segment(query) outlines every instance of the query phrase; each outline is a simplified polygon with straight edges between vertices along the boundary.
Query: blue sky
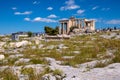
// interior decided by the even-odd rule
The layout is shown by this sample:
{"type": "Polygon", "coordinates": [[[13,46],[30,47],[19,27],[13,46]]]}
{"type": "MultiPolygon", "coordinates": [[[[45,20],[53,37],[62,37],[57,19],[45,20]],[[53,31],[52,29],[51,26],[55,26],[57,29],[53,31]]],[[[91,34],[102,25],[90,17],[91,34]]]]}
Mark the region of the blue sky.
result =
{"type": "Polygon", "coordinates": [[[57,22],[61,19],[66,19],[72,16],[74,16],[77,18],[85,18],[92,19],[96,20],[96,27],[97,29],[114,26],[120,27],[120,0],[0,0],[0,34],[6,34],[19,31],[28,31],[39,32],[43,32],[44,30],[44,26],[50,26],[52,27],[59,26],[59,22],[57,22]]]}

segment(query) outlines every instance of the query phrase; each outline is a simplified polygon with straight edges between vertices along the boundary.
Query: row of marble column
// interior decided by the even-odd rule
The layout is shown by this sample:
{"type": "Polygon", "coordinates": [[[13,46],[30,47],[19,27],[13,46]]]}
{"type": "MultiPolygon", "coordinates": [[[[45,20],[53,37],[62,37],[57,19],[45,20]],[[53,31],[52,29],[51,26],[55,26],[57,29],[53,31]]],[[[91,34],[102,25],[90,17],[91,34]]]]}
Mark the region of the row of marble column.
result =
{"type": "MultiPolygon", "coordinates": [[[[73,21],[71,26],[76,26],[80,29],[86,28],[90,26],[87,26],[87,24],[90,24],[91,27],[93,23],[86,23],[84,19],[77,19],[73,21]]],[[[68,34],[70,30],[68,26],[68,22],[61,22],[60,25],[59,30],[59,34],[68,34]]]]}
{"type": "Polygon", "coordinates": [[[68,34],[68,25],[67,27],[68,24],[64,22],[62,22],[61,24],[60,22],[59,33],[60,34],[68,34]]]}
{"type": "Polygon", "coordinates": [[[83,28],[85,24],[85,21],[82,19],[76,19],[75,21],[75,25],[72,26],[78,26],[78,28],[83,28]]]}

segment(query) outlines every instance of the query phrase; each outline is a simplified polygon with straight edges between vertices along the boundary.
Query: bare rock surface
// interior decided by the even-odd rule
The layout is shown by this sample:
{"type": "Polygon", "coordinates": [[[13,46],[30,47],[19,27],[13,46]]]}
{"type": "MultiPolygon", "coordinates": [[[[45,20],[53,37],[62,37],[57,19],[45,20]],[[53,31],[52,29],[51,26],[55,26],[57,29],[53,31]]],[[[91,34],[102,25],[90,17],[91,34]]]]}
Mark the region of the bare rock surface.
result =
{"type": "Polygon", "coordinates": [[[58,47],[58,49],[64,49],[69,48],[63,44],[59,44],[58,47]]]}
{"type": "Polygon", "coordinates": [[[64,59],[70,59],[74,58],[74,56],[63,56],[64,59]]]}
{"type": "Polygon", "coordinates": [[[27,63],[31,60],[27,58],[20,58],[19,60],[15,62],[15,64],[22,63],[27,63]]]}
{"type": "Polygon", "coordinates": [[[6,43],[7,42],[0,42],[0,48],[4,46],[6,43]]]}
{"type": "Polygon", "coordinates": [[[56,47],[53,45],[49,45],[51,46],[48,46],[45,48],[50,50],[56,47]]]}
{"type": "Polygon", "coordinates": [[[41,44],[37,47],[40,49],[45,45],[41,44]]]}
{"type": "Polygon", "coordinates": [[[101,35],[99,36],[107,39],[116,38],[114,39],[119,39],[120,38],[120,34],[112,33],[109,35],[105,35],[107,34],[101,35]]]}
{"type": "Polygon", "coordinates": [[[16,45],[16,47],[19,47],[28,45],[30,43],[27,41],[20,41],[22,42],[17,42],[16,45]]]}
{"type": "Polygon", "coordinates": [[[10,55],[9,58],[14,58],[23,57],[25,55],[21,54],[16,54],[14,55],[10,55]]]}
{"type": "Polygon", "coordinates": [[[6,59],[4,58],[6,57],[2,54],[0,54],[0,60],[6,59]]]}
{"type": "Polygon", "coordinates": [[[73,51],[73,54],[80,54],[80,51],[73,51]]]}
{"type": "MultiPolygon", "coordinates": [[[[94,68],[86,70],[86,68],[85,68],[88,63],[84,64],[82,64],[82,67],[76,68],[74,68],[70,66],[63,66],[56,63],[55,59],[49,58],[46,59],[49,60],[49,61],[51,65],[49,67],[53,70],[58,69],[62,71],[63,71],[64,74],[66,74],[66,77],[62,79],[65,80],[119,80],[120,78],[120,74],[119,76],[120,72],[120,63],[115,63],[103,68],[94,68]]],[[[53,76],[49,74],[50,78],[49,76],[50,79],[49,80],[56,80],[53,76]]],[[[43,76],[42,80],[47,80],[49,79],[46,79],[47,75],[46,74],[45,78],[43,76]]],[[[94,61],[90,63],[94,64],[97,62],[94,61]]]]}

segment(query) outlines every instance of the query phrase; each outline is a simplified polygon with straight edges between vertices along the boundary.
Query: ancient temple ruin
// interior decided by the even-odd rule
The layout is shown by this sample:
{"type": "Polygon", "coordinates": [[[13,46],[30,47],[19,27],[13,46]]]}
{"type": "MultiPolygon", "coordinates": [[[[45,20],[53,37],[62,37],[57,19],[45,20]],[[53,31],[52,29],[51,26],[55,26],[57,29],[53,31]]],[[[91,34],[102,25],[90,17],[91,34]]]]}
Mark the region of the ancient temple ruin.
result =
{"type": "Polygon", "coordinates": [[[78,32],[89,30],[90,31],[94,31],[95,29],[95,20],[94,20],[81,19],[72,17],[67,20],[60,20],[59,23],[60,21],[59,34],[69,34],[71,30],[71,28],[76,27],[74,28],[78,28],[76,29],[80,31],[78,32]]]}

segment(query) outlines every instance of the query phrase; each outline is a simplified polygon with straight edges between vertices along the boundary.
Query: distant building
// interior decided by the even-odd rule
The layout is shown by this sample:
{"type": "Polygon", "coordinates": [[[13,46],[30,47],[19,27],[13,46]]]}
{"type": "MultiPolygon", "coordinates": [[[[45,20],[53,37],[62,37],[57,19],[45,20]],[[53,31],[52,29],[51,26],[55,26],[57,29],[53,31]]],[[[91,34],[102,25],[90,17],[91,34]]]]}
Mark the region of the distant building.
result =
{"type": "Polygon", "coordinates": [[[13,41],[18,41],[19,39],[19,35],[16,33],[12,33],[11,37],[13,41]]]}
{"type": "Polygon", "coordinates": [[[43,34],[39,32],[35,32],[37,33],[33,33],[32,36],[35,37],[39,37],[43,34]]]}
{"type": "Polygon", "coordinates": [[[72,27],[78,27],[76,28],[80,31],[95,31],[95,20],[79,19],[79,18],[72,17],[67,20],[62,20],[58,21],[60,22],[59,34],[69,34],[72,27]]]}
{"type": "Polygon", "coordinates": [[[19,41],[19,38],[22,37],[28,37],[28,34],[25,32],[15,32],[17,33],[12,33],[11,38],[13,41],[19,41]]]}
{"type": "Polygon", "coordinates": [[[15,33],[19,35],[19,37],[28,37],[28,36],[27,32],[21,32],[23,31],[15,33]]]}

